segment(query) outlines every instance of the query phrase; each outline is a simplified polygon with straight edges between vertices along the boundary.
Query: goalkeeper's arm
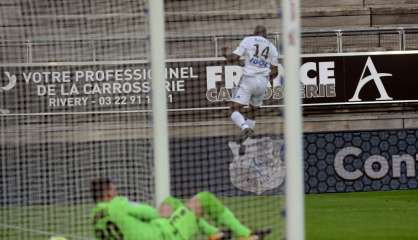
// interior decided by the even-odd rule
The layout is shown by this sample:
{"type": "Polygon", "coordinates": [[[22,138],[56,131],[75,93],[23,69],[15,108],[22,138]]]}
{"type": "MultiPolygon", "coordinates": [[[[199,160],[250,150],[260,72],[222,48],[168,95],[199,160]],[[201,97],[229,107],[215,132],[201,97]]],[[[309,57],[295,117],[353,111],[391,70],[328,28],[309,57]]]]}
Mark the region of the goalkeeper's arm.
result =
{"type": "Polygon", "coordinates": [[[131,203],[127,205],[127,209],[126,209],[129,215],[137,219],[144,221],[149,221],[158,218],[160,218],[160,216],[157,210],[154,208],[146,204],[131,203]]]}

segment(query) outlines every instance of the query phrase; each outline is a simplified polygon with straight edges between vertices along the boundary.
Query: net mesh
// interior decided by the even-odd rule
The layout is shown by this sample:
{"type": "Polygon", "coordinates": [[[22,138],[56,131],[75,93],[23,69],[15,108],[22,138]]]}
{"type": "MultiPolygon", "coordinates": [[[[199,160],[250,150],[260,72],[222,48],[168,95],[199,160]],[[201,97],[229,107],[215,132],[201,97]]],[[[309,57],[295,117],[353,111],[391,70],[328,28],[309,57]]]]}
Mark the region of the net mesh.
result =
{"type": "MultiPolygon", "coordinates": [[[[121,194],[134,201],[154,203],[154,181],[153,170],[150,67],[149,61],[149,27],[148,0],[21,0],[17,1],[1,1],[0,6],[0,151],[1,162],[0,193],[0,239],[47,239],[52,236],[64,236],[69,239],[93,239],[90,215],[93,206],[89,182],[98,177],[110,177],[115,181],[121,194]]],[[[166,79],[169,125],[171,194],[184,200],[201,191],[212,191],[232,210],[243,223],[253,229],[270,227],[274,230],[269,239],[280,239],[283,235],[282,198],[284,175],[282,128],[281,114],[278,105],[282,96],[279,77],[273,87],[268,88],[263,108],[259,111],[254,136],[245,142],[246,154],[240,155],[237,140],[241,130],[232,123],[227,105],[241,72],[238,66],[225,64],[223,53],[232,53],[244,36],[251,35],[256,25],[266,25],[269,40],[279,48],[277,10],[280,3],[274,0],[251,1],[247,0],[217,1],[165,0],[167,62],[166,79]]]]}

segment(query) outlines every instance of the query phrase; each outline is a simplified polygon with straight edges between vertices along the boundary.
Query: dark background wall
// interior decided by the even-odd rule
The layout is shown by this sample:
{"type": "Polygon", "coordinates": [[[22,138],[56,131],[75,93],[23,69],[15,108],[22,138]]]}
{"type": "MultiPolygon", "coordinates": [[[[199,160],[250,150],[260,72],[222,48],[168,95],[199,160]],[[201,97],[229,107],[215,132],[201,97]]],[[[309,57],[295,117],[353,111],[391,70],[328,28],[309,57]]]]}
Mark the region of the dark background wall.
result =
{"type": "MultiPolygon", "coordinates": [[[[0,198],[0,204],[31,204],[53,202],[90,202],[89,183],[93,178],[101,176],[111,176],[120,184],[122,193],[138,200],[152,200],[153,183],[151,146],[149,140],[126,139],[124,140],[102,141],[64,144],[60,143],[44,143],[42,149],[35,145],[0,145],[3,159],[0,198]]],[[[418,146],[418,130],[405,130],[358,131],[348,132],[307,133],[304,137],[305,193],[311,193],[395,190],[400,189],[415,189],[418,184],[416,158],[418,146]],[[339,153],[341,165],[337,167],[336,158],[339,153]],[[399,167],[394,163],[394,159],[400,159],[399,167]],[[356,154],[347,150],[357,149],[356,154]]],[[[249,149],[244,157],[233,153],[233,137],[229,136],[171,139],[170,145],[171,153],[171,170],[172,192],[175,196],[186,197],[204,190],[225,196],[278,194],[283,191],[283,181],[275,182],[269,178],[285,178],[277,172],[284,171],[283,159],[283,143],[279,135],[258,135],[253,146],[259,145],[255,155],[249,149]],[[233,182],[231,174],[236,175],[241,173],[247,177],[241,179],[249,183],[239,186],[233,182]],[[234,164],[235,170],[230,167],[234,164]]]]}

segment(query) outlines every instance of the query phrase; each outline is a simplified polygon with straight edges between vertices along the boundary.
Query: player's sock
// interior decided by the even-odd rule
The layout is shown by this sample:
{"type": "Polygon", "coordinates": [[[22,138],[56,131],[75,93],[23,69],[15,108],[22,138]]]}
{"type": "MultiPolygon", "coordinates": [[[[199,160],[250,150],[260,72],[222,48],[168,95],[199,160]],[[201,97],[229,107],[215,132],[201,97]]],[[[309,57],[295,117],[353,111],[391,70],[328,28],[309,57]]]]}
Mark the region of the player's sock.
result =
{"type": "Polygon", "coordinates": [[[221,203],[212,193],[206,192],[200,192],[197,196],[203,208],[209,215],[212,218],[218,223],[223,225],[229,229],[237,236],[242,237],[246,237],[250,236],[251,231],[246,226],[242,225],[239,221],[230,210],[221,203]]]}
{"type": "Polygon", "coordinates": [[[250,127],[248,128],[254,129],[256,122],[257,121],[247,118],[246,120],[246,124],[250,127]]]}
{"type": "Polygon", "coordinates": [[[231,118],[234,123],[239,127],[242,129],[248,128],[249,127],[246,123],[244,116],[238,111],[234,111],[231,115],[231,118]]]}

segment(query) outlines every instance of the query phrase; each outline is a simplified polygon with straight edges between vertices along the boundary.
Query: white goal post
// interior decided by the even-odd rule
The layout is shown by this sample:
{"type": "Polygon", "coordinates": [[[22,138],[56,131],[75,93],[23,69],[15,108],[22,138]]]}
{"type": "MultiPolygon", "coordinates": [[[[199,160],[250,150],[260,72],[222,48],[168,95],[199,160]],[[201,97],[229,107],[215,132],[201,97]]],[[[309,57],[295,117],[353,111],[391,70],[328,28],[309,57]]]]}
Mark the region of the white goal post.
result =
{"type": "Polygon", "coordinates": [[[285,135],[286,151],[285,155],[287,168],[286,189],[286,202],[287,226],[286,228],[288,240],[303,240],[305,235],[304,226],[304,174],[302,149],[303,145],[302,138],[302,131],[303,127],[302,122],[299,73],[301,40],[300,42],[300,0],[282,0],[282,23],[283,39],[285,79],[285,124],[284,131],[285,135]]]}
{"type": "Polygon", "coordinates": [[[157,207],[170,193],[169,153],[168,144],[168,129],[167,106],[166,98],[165,79],[165,54],[164,13],[163,0],[154,0],[149,1],[150,13],[150,34],[151,54],[152,76],[152,102],[153,118],[152,122],[153,128],[154,171],[155,177],[155,203],[157,207]]]}

